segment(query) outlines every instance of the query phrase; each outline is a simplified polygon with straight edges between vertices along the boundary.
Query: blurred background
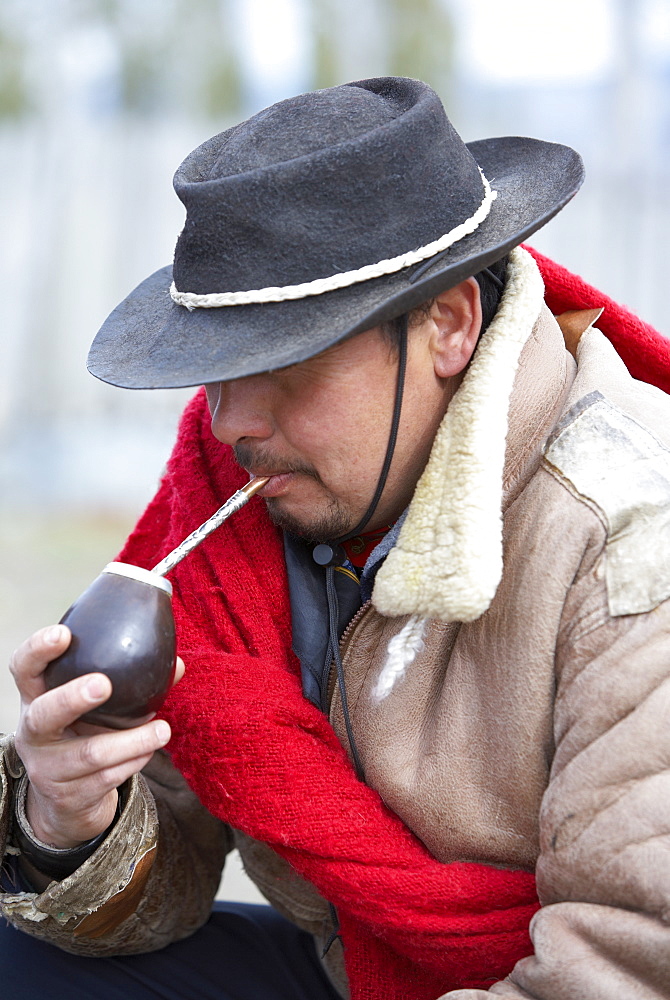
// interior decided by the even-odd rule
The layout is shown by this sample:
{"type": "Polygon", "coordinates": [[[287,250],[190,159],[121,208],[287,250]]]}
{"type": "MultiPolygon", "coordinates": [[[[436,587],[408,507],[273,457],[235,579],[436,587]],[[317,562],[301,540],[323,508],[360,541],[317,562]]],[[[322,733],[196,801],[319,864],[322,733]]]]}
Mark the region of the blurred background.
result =
{"type": "MultiPolygon", "coordinates": [[[[0,0],[0,658],[5,664],[13,647],[35,628],[56,619],[115,553],[154,489],[171,444],[178,415],[191,391],[132,392],[111,388],[86,374],[87,346],[106,315],[147,274],[169,262],[184,213],[171,187],[171,175],[183,157],[201,141],[268,104],[302,91],[376,75],[397,74],[423,78],[439,92],[455,125],[466,140],[501,134],[524,134],[571,144],[583,154],[587,181],[575,201],[531,242],[662,329],[670,330],[665,266],[670,228],[670,3],[666,0],[562,0],[562,4],[501,0],[0,0]]],[[[0,674],[0,730],[15,728],[16,700],[7,672],[0,674]]]]}

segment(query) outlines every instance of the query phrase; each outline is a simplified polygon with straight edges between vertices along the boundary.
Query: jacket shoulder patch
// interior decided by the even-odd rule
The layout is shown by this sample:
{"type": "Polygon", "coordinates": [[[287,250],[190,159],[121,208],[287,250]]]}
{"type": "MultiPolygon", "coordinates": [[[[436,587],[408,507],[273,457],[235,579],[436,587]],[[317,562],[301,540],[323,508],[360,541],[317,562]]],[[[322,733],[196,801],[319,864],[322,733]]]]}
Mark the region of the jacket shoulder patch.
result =
{"type": "Polygon", "coordinates": [[[606,575],[609,609],[612,616],[648,612],[670,596],[670,451],[646,428],[603,397],[600,392],[592,392],[575,404],[556,427],[545,448],[545,462],[568,481],[576,492],[596,505],[602,513],[607,526],[606,575]]]}

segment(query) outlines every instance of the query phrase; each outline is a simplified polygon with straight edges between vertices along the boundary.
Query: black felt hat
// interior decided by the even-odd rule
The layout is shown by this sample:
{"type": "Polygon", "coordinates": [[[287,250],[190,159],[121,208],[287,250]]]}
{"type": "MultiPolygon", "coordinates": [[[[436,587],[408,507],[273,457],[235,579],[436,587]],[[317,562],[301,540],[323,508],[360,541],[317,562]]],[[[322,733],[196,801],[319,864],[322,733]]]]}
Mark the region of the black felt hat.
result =
{"type": "Polygon", "coordinates": [[[549,220],[575,194],[584,176],[580,156],[569,147],[516,136],[464,144],[449,122],[437,94],[423,82],[401,78],[380,78],[340,86],[284,100],[204,143],[186,158],[174,177],[175,190],[187,209],[186,223],[176,246],[173,268],[165,267],[147,278],[109,316],[90,347],[89,370],[100,379],[129,388],[177,387],[236,378],[297,363],[348,337],[394,317],[485,268],[549,220]]]}

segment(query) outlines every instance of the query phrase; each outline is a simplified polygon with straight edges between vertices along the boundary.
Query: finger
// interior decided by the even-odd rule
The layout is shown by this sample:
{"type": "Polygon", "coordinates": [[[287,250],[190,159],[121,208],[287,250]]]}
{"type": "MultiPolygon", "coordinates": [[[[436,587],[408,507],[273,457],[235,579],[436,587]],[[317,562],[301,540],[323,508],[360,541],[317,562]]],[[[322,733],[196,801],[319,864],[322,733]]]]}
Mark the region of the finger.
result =
{"type": "MultiPolygon", "coordinates": [[[[78,720],[72,724],[73,730],[79,735],[87,735],[109,731],[109,727],[95,724],[78,720]]],[[[175,673],[172,682],[172,686],[178,683],[184,675],[185,671],[185,665],[181,657],[176,657],[175,673]]],[[[155,711],[133,720],[133,726],[140,726],[156,717],[155,711]]]]}
{"type": "Polygon", "coordinates": [[[57,741],[63,738],[64,730],[70,726],[82,715],[105,702],[111,696],[112,684],[108,677],[100,673],[92,673],[72,680],[56,688],[45,692],[34,699],[25,710],[19,729],[32,744],[39,745],[57,741]]]}
{"type": "Polygon", "coordinates": [[[71,633],[66,626],[59,624],[46,627],[36,632],[15,650],[11,658],[9,668],[24,701],[29,702],[43,693],[45,689],[43,673],[49,662],[63,653],[70,643],[71,633]]]}
{"type": "Polygon", "coordinates": [[[80,816],[89,811],[93,811],[109,792],[118,788],[147,765],[154,752],[133,758],[73,780],[52,787],[50,798],[51,802],[58,805],[63,816],[68,810],[72,816],[80,816]]]}
{"type": "Polygon", "coordinates": [[[116,732],[120,728],[131,728],[140,726],[156,717],[157,712],[151,712],[143,716],[129,720],[124,720],[124,727],[114,727],[107,725],[92,723],[79,719],[68,727],[68,730],[74,733],[78,736],[87,736],[101,733],[116,732]]]}
{"type": "Polygon", "coordinates": [[[185,666],[184,662],[181,657],[177,657],[176,662],[176,666],[174,678],[172,684],[177,684],[181,680],[184,675],[185,671],[185,666]]]}
{"type": "Polygon", "coordinates": [[[141,758],[148,760],[154,752],[162,747],[169,741],[171,733],[168,723],[162,720],[156,720],[137,728],[108,732],[70,741],[71,745],[62,754],[58,766],[62,776],[60,780],[72,780],[95,774],[103,775],[119,766],[141,758]]]}

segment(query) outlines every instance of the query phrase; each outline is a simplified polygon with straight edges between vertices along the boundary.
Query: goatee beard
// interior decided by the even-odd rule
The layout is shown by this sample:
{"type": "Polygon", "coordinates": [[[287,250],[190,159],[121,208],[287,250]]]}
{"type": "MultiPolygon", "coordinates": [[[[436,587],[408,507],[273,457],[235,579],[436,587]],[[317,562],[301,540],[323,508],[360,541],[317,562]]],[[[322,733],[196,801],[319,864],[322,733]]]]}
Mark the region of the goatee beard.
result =
{"type": "Polygon", "coordinates": [[[266,498],[265,502],[271,520],[277,527],[310,543],[332,542],[347,533],[351,525],[351,519],[342,505],[336,498],[331,498],[329,502],[329,508],[323,515],[308,523],[301,519],[296,518],[280,509],[280,502],[278,498],[266,498]]]}

